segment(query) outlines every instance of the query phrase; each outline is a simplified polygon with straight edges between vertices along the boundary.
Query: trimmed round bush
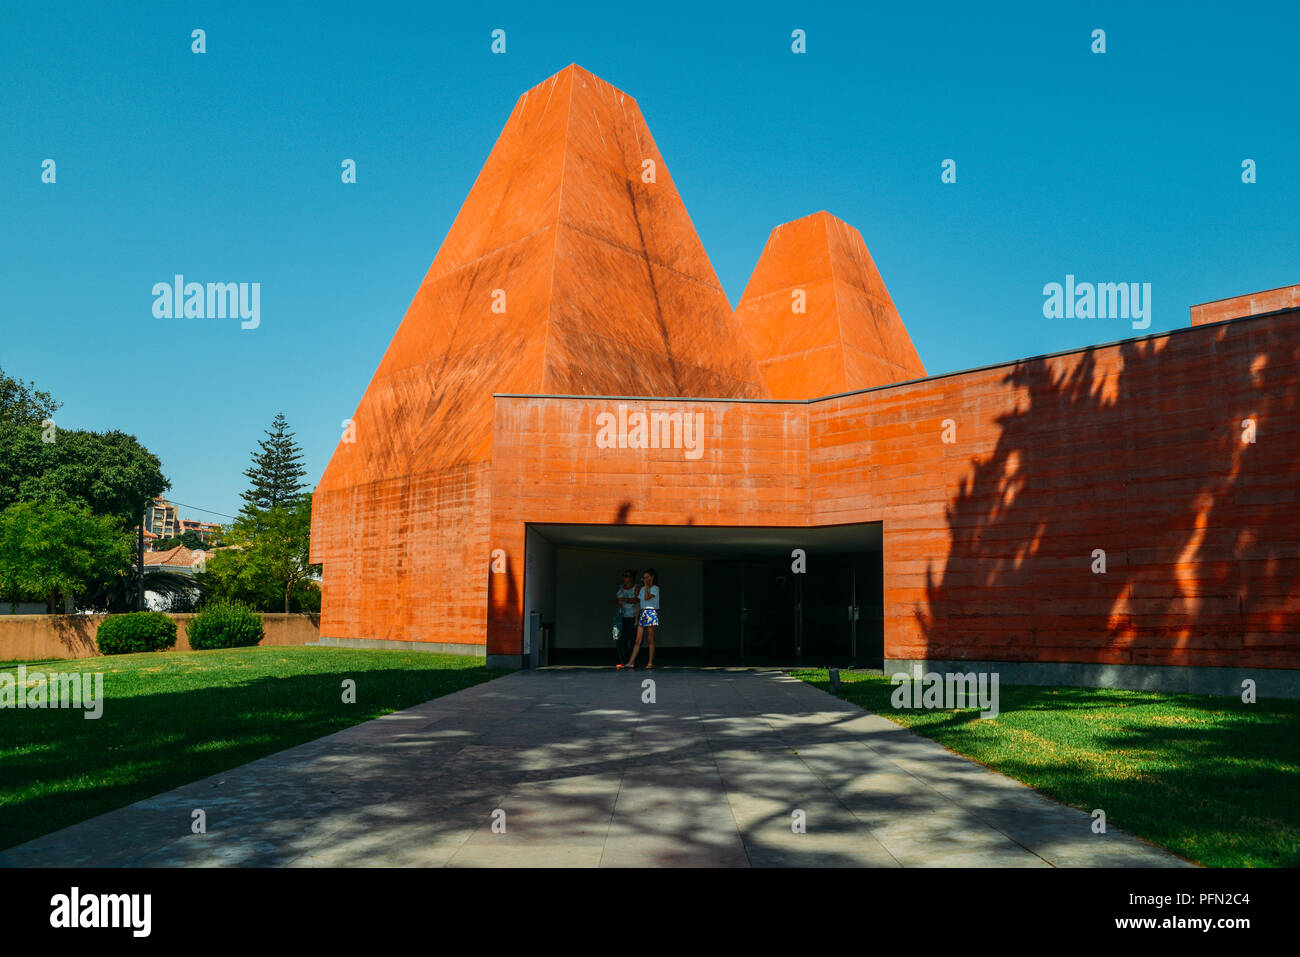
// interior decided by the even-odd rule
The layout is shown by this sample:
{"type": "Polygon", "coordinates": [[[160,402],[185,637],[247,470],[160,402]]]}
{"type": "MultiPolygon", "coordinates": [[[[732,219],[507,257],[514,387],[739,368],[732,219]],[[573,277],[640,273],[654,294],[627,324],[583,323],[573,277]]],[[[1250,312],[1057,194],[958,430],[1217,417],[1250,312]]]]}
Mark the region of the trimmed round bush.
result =
{"type": "Polygon", "coordinates": [[[96,643],[101,654],[110,655],[157,651],[172,648],[177,640],[176,622],[163,612],[134,612],[111,616],[101,623],[96,634],[96,643]]]}
{"type": "Polygon", "coordinates": [[[193,650],[203,650],[252,646],[258,644],[264,636],[263,617],[247,605],[240,602],[215,602],[205,606],[187,625],[187,634],[190,646],[193,650]]]}

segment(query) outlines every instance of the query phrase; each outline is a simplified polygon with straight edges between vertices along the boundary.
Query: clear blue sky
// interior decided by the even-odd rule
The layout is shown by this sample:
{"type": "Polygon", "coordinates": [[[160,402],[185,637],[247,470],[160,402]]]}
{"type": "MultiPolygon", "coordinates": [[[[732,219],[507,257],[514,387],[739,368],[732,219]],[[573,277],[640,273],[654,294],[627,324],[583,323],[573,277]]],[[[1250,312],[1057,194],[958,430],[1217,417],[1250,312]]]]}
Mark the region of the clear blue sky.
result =
{"type": "Polygon", "coordinates": [[[54,4],[5,3],[0,20],[0,366],[62,399],[61,427],[128,430],[162,458],[175,501],[233,514],[251,449],[276,412],[284,410],[304,447],[314,485],[519,94],[574,61],[637,98],[730,300],[736,303],[772,226],[823,208],[860,228],[929,371],[939,373],[1136,335],[1123,320],[1044,319],[1042,286],[1073,272],[1080,280],[1151,282],[1154,332],[1187,325],[1189,304],[1299,282],[1300,134],[1297,3],[1224,4],[638,4],[233,3],[54,4]],[[244,333],[234,322],[155,319],[150,288],[178,272],[200,281],[261,282],[261,328],[244,333]],[[358,161],[358,184],[339,183],[342,158],[358,161]],[[957,184],[940,183],[942,159],[957,160],[957,184]],[[490,53],[490,32],[507,30],[507,54],[490,53]],[[807,54],[790,53],[792,29],[807,31],[807,54]],[[190,53],[192,29],[207,30],[207,53],[190,53]],[[1090,53],[1092,29],[1106,29],[1107,53],[1090,53]],[[1242,159],[1257,161],[1258,183],[1241,183],[1242,159]],[[56,159],[57,184],[41,184],[43,159],[56,159]]]}

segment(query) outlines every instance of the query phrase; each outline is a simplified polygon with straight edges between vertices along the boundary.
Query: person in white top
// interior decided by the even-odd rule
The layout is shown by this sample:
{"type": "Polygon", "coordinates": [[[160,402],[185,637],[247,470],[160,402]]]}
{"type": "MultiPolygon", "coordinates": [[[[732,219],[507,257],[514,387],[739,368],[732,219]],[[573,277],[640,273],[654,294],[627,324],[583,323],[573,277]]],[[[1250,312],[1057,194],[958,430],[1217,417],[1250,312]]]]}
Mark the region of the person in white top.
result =
{"type": "Polygon", "coordinates": [[[625,667],[628,670],[634,670],[643,638],[648,639],[649,657],[646,667],[648,671],[653,669],[655,631],[659,623],[658,616],[660,597],[660,590],[655,569],[651,568],[642,573],[642,586],[636,594],[640,607],[640,614],[637,621],[637,635],[630,659],[625,667]]]}

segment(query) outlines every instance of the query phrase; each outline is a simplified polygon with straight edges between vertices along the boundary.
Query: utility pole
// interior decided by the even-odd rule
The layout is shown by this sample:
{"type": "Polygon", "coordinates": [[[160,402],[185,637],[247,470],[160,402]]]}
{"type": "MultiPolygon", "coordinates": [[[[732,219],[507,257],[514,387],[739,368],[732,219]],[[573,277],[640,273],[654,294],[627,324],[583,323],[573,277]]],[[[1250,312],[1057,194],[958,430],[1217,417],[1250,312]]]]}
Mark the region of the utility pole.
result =
{"type": "Polygon", "coordinates": [[[142,515],[138,531],[138,554],[137,594],[136,611],[144,611],[144,570],[143,566],[144,556],[144,519],[142,515]]]}

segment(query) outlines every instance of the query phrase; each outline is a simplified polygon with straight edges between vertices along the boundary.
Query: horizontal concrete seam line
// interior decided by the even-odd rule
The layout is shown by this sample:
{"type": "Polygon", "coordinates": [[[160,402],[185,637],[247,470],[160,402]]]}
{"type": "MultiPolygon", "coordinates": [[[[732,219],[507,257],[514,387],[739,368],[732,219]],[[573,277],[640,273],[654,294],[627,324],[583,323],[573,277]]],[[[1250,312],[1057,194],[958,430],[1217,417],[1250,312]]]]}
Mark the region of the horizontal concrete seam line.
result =
{"type": "Polygon", "coordinates": [[[1189,308],[1194,308],[1242,299],[1252,299],[1258,297],[1263,297],[1273,293],[1293,288],[1292,284],[1239,295],[1226,297],[1216,300],[1212,300],[1200,303],[1192,304],[1189,308]]]}
{"type": "Polygon", "coordinates": [[[480,468],[486,472],[490,472],[492,467],[491,459],[455,464],[443,468],[420,472],[389,475],[342,487],[321,489],[313,493],[313,499],[318,495],[351,495],[359,499],[365,498],[360,491],[369,487],[403,480],[410,481],[413,475],[424,481],[432,481],[455,472],[463,472],[480,468]]]}
{"type": "Polygon", "coordinates": [[[493,398],[518,399],[548,399],[606,401],[615,400],[628,400],[662,402],[741,403],[783,405],[804,405],[820,400],[791,400],[756,398],[711,397],[707,398],[684,396],[636,396],[600,395],[493,393],[493,398]]]}
{"type": "Polygon", "coordinates": [[[1127,344],[1148,341],[1211,329],[1231,323],[1246,323],[1292,313],[1300,317],[1300,309],[1293,307],[1271,312],[1160,332],[1010,360],[873,387],[806,399],[754,399],[721,397],[705,398],[696,397],[556,395],[536,394],[493,393],[493,398],[532,399],[572,399],[593,400],[632,399],[648,401],[721,402],[763,404],[808,405],[907,386],[938,381],[943,379],[1072,355],[1121,346],[1127,344]]]}

